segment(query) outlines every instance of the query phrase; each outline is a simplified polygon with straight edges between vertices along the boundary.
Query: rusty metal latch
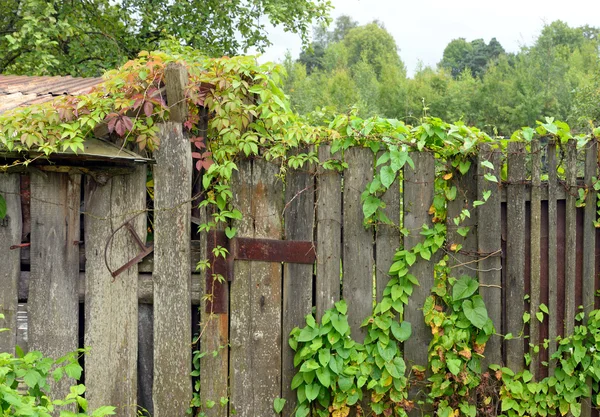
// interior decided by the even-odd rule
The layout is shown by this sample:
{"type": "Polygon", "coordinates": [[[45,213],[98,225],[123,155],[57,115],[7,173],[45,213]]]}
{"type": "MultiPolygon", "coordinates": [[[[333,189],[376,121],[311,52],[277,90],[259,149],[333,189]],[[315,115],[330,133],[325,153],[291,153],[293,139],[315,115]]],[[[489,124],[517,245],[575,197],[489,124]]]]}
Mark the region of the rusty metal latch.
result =
{"type": "Polygon", "coordinates": [[[147,247],[135,230],[131,222],[136,216],[125,222],[114,231],[109,237],[106,243],[104,254],[105,262],[107,268],[111,273],[113,279],[131,267],[139,262],[148,255],[153,252],[154,248],[153,244],[148,245],[147,247]],[[125,264],[114,271],[112,271],[109,265],[107,256],[110,243],[118,231],[124,226],[131,234],[136,243],[140,248],[141,252],[125,264]]]}
{"type": "Polygon", "coordinates": [[[207,271],[206,278],[206,287],[208,292],[212,287],[212,297],[206,304],[206,312],[221,313],[226,312],[227,294],[226,283],[215,281],[213,275],[217,274],[222,276],[231,283],[234,279],[234,261],[239,260],[285,263],[312,264],[316,261],[316,249],[313,241],[295,241],[237,237],[229,240],[223,231],[212,231],[208,237],[208,253],[211,266],[207,271]],[[226,259],[214,256],[212,249],[218,246],[225,247],[229,251],[226,259]]]}

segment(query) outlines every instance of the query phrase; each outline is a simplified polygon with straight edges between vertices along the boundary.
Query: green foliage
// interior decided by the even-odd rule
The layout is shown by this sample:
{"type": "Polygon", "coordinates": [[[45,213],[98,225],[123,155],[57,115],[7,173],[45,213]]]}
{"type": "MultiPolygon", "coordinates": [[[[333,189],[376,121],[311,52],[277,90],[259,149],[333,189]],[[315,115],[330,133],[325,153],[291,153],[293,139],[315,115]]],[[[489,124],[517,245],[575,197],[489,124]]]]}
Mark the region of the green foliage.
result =
{"type": "MultiPolygon", "coordinates": [[[[77,360],[79,354],[84,352],[73,352],[55,361],[49,358],[44,358],[41,353],[36,351],[25,354],[17,347],[18,356],[16,357],[6,352],[0,353],[0,416],[49,417],[54,413],[59,413],[60,417],[82,417],[86,416],[101,417],[115,414],[115,407],[104,406],[92,411],[88,409],[87,402],[83,396],[86,388],[82,385],[75,385],[70,388],[70,393],[63,399],[52,399],[49,390],[49,383],[50,379],[58,381],[64,377],[72,378],[76,380],[80,378],[82,370],[77,360]],[[64,410],[65,406],[75,407],[82,411],[74,412],[64,410]]],[[[0,313],[0,319],[4,318],[0,313]]]]}
{"type": "Polygon", "coordinates": [[[184,45],[195,47],[212,56],[231,54],[254,47],[261,51],[270,44],[264,25],[265,16],[272,25],[283,27],[287,31],[300,34],[306,44],[309,26],[315,22],[325,22],[331,6],[327,0],[285,0],[248,1],[234,0],[226,2],[215,0],[204,1],[104,0],[47,1],[42,0],[5,0],[0,5],[0,49],[3,53],[0,59],[0,73],[39,75],[62,75],[99,76],[104,70],[114,68],[135,57],[141,50],[152,50],[158,47],[160,42],[172,36],[184,45]]]}
{"type": "Polygon", "coordinates": [[[356,105],[362,117],[378,115],[399,119],[412,124],[417,124],[422,116],[433,116],[452,121],[458,120],[495,134],[507,137],[514,131],[524,126],[531,126],[548,115],[567,121],[575,132],[589,132],[591,125],[598,125],[600,114],[597,106],[600,90],[599,29],[587,26],[572,28],[560,21],[545,25],[536,41],[515,54],[507,54],[494,37],[487,43],[481,39],[470,41],[455,39],[448,44],[437,68],[419,67],[412,78],[406,79],[406,72],[391,38],[377,23],[338,31],[345,37],[340,41],[333,41],[331,34],[319,43],[318,64],[307,68],[311,63],[303,59],[293,65],[290,59],[286,68],[289,75],[286,88],[294,108],[303,115],[324,106],[333,108],[336,112],[345,112],[351,105],[356,105]],[[343,73],[346,78],[335,83],[329,81],[343,73]],[[338,84],[345,94],[331,94],[338,84]]]}
{"type": "MultiPolygon", "coordinates": [[[[391,223],[383,211],[382,194],[402,175],[405,165],[413,166],[412,155],[416,152],[430,152],[436,160],[435,195],[429,210],[433,223],[418,230],[399,229],[405,235],[418,232],[424,239],[413,247],[399,247],[389,271],[390,278],[382,298],[362,324],[366,335],[363,344],[352,340],[345,301],[338,302],[319,322],[309,314],[306,327],[293,329],[289,343],[296,352],[294,361],[299,371],[291,383],[299,398],[295,416],[320,415],[348,416],[351,406],[359,410],[366,401],[375,414],[403,416],[415,406],[407,393],[417,382],[426,389],[427,399],[439,416],[475,416],[479,408],[474,391],[489,380],[479,364],[488,339],[495,332],[479,291],[479,283],[471,277],[453,277],[448,264],[448,253],[460,250],[460,243],[447,240],[447,223],[452,222],[463,237],[470,231],[463,223],[472,215],[466,207],[455,218],[447,219],[448,202],[458,199],[458,189],[449,179],[467,174],[482,142],[503,149],[507,141],[492,139],[480,130],[460,122],[451,124],[434,117],[424,117],[414,126],[399,120],[378,117],[360,118],[356,109],[344,114],[314,113],[310,121],[295,114],[281,88],[283,72],[279,66],[257,64],[251,57],[209,59],[192,50],[171,43],[168,52],[142,52],[139,58],[108,74],[106,82],[89,96],[60,98],[50,103],[10,111],[0,116],[0,144],[11,150],[39,149],[48,154],[60,148],[78,149],[99,123],[106,123],[114,139],[152,151],[158,144],[155,125],[170,116],[160,92],[167,63],[184,62],[191,77],[186,97],[191,113],[184,124],[199,152],[195,158],[203,172],[203,185],[206,197],[200,205],[211,207],[212,217],[199,228],[204,232],[222,226],[231,237],[237,232],[230,222],[241,219],[241,213],[233,207],[230,185],[239,157],[260,157],[277,162],[282,179],[288,170],[319,162],[314,151],[302,152],[297,149],[329,143],[335,158],[322,163],[324,169],[345,169],[344,152],[351,147],[365,147],[378,154],[375,177],[361,196],[366,228],[391,223]],[[430,378],[422,382],[426,370],[416,366],[407,371],[399,345],[410,337],[412,325],[402,320],[406,304],[418,282],[411,269],[418,260],[435,262],[435,284],[423,307],[424,320],[432,330],[432,340],[428,349],[430,378]],[[211,115],[205,137],[200,137],[198,108],[205,105],[211,115]]],[[[563,372],[578,381],[556,375],[566,382],[549,406],[578,413],[578,400],[586,395],[578,390],[595,369],[581,349],[594,349],[600,312],[589,319],[590,327],[579,326],[575,335],[562,339],[556,358],[563,372]]],[[[524,372],[509,379],[511,370],[500,370],[500,398],[506,415],[529,415],[534,404],[523,388],[536,391],[524,372]]],[[[534,128],[524,128],[514,133],[510,139],[530,142],[533,138],[550,137],[562,144],[573,136],[567,124],[547,117],[534,128]]],[[[215,399],[202,398],[196,393],[190,405],[206,410],[217,406],[215,399]]],[[[193,376],[199,376],[200,360],[207,352],[195,351],[193,376]]],[[[446,89],[452,78],[446,75],[440,79],[440,88],[446,89]]],[[[215,247],[215,256],[226,257],[225,248],[215,247]]],[[[577,137],[579,146],[585,145],[591,136],[577,137]]],[[[476,205],[484,205],[490,195],[488,191],[476,205]]],[[[497,183],[500,179],[487,173],[486,180],[497,183]]],[[[275,411],[283,407],[281,400],[273,403],[275,411]]],[[[209,261],[200,261],[199,268],[209,268],[209,261]]],[[[227,398],[220,399],[220,406],[227,406],[227,398]]],[[[225,279],[215,275],[213,283],[225,279]]],[[[489,169],[491,164],[484,161],[481,165],[489,169]]]]}
{"type": "Polygon", "coordinates": [[[466,70],[473,76],[480,77],[485,73],[487,65],[495,60],[501,55],[505,53],[504,49],[496,39],[493,37],[487,45],[483,39],[478,39],[468,42],[463,38],[459,38],[451,41],[446,47],[443,54],[443,58],[438,65],[445,68],[451,72],[452,76],[456,78],[466,70]]]}

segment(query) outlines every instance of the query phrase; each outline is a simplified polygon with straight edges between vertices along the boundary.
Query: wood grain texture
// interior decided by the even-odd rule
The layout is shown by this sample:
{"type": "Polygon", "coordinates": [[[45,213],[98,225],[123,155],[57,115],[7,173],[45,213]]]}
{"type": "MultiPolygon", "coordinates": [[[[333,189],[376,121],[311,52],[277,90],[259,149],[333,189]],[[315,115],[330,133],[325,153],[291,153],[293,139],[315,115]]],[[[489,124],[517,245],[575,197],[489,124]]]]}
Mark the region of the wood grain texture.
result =
{"type": "Polygon", "coordinates": [[[167,100],[169,107],[169,121],[176,123],[184,123],[187,119],[188,112],[187,105],[187,101],[185,95],[185,89],[188,83],[188,75],[186,67],[183,64],[169,63],[165,71],[165,81],[167,100]]]}
{"type": "Polygon", "coordinates": [[[565,335],[569,335],[573,334],[575,322],[575,314],[577,308],[575,298],[576,274],[577,253],[576,248],[576,217],[577,183],[577,160],[576,141],[572,139],[567,142],[567,147],[565,163],[565,168],[567,191],[565,218],[565,258],[564,262],[565,274],[565,321],[564,325],[565,335]]]}
{"type": "MultiPolygon", "coordinates": [[[[583,225],[583,231],[582,300],[586,318],[590,311],[594,309],[595,281],[595,263],[596,229],[594,224],[596,220],[596,209],[597,193],[594,189],[594,182],[593,177],[597,178],[598,150],[598,145],[597,140],[593,140],[585,147],[585,165],[584,180],[587,191],[585,203],[583,225]]],[[[589,397],[582,400],[582,404],[581,417],[590,417],[592,414],[592,405],[591,401],[592,389],[592,384],[591,379],[587,379],[589,397]]]]}
{"type": "Polygon", "coordinates": [[[182,132],[182,124],[167,122],[159,126],[160,147],[155,153],[156,165],[153,169],[155,190],[154,207],[154,268],[153,272],[154,288],[154,382],[153,387],[154,417],[185,417],[192,395],[191,376],[191,351],[189,347],[192,339],[191,330],[191,278],[190,263],[191,203],[190,198],[192,174],[192,162],[190,145],[187,138],[182,132]]]}
{"type": "MultiPolygon", "coordinates": [[[[141,273],[138,276],[138,302],[141,304],[153,304],[153,300],[154,296],[153,291],[153,279],[151,274],[141,273]]],[[[200,279],[204,275],[198,274],[192,274],[192,284],[191,305],[200,305],[201,297],[204,294],[200,279]]],[[[30,283],[30,271],[21,271],[19,283],[19,302],[26,303],[27,301],[30,283]]],[[[85,272],[79,272],[78,283],[78,290],[79,302],[82,303],[85,301],[85,272]]]]}
{"type": "MultiPolygon", "coordinates": [[[[531,144],[531,201],[530,208],[531,212],[530,223],[530,310],[531,317],[530,330],[530,343],[535,346],[540,345],[540,323],[535,314],[539,312],[539,307],[541,303],[541,228],[541,148],[539,140],[535,139],[531,144]]],[[[536,376],[541,376],[540,372],[541,366],[539,355],[535,354],[534,348],[530,348],[531,358],[530,371],[536,376]]]]}
{"type": "MultiPolygon", "coordinates": [[[[291,389],[291,381],[296,372],[293,359],[295,353],[288,344],[288,338],[291,331],[296,327],[305,327],[304,317],[312,312],[313,301],[312,297],[313,289],[313,264],[299,264],[285,263],[283,269],[282,363],[282,398],[287,400],[281,415],[292,415],[297,404],[297,393],[291,389]]],[[[286,175],[284,224],[286,240],[312,241],[315,223],[314,192],[314,176],[311,171],[315,167],[305,166],[303,170],[289,171],[286,175]]]]}
{"type": "MultiPolygon", "coordinates": [[[[558,311],[557,302],[558,291],[557,258],[557,196],[558,190],[556,158],[556,144],[552,139],[548,144],[547,150],[548,170],[548,275],[549,299],[548,306],[550,314],[548,324],[548,338],[549,340],[548,353],[549,358],[556,352],[556,338],[558,334],[558,327],[556,311],[558,311]]],[[[549,373],[553,372],[555,365],[555,361],[549,361],[549,373]]]]}
{"type": "Polygon", "coordinates": [[[85,345],[90,347],[90,353],[86,357],[86,397],[92,410],[107,403],[115,406],[119,416],[136,416],[137,390],[138,318],[138,274],[136,264],[113,279],[105,261],[105,254],[110,270],[115,270],[137,255],[140,250],[129,232],[124,228],[117,230],[128,219],[141,238],[145,241],[146,233],[145,198],[146,166],[140,166],[130,175],[113,177],[102,187],[91,178],[86,179],[85,192],[86,289],[85,310],[85,345]],[[112,235],[112,240],[107,244],[112,235]]]}
{"type": "MultiPolygon", "coordinates": [[[[336,171],[319,168],[317,179],[317,260],[316,289],[316,300],[315,300],[317,320],[319,320],[327,309],[332,308],[340,298],[341,235],[342,221],[342,206],[341,175],[336,171]]],[[[332,158],[329,145],[320,145],[318,152],[320,162],[322,163],[332,158]]]]}
{"type": "Polygon", "coordinates": [[[364,339],[366,330],[359,328],[364,319],[372,313],[373,305],[373,276],[374,258],[373,248],[374,238],[372,229],[363,227],[364,217],[362,206],[361,196],[367,185],[373,178],[373,152],[367,148],[349,148],[344,155],[348,168],[344,171],[343,192],[343,256],[342,295],[348,305],[348,322],[350,326],[353,339],[361,344],[364,339]]]}
{"type": "MultiPolygon", "coordinates": [[[[488,144],[481,144],[478,162],[480,173],[477,178],[478,200],[484,201],[484,193],[488,191],[491,193],[486,203],[477,208],[478,219],[486,221],[480,221],[477,227],[477,241],[479,254],[483,257],[478,263],[480,288],[479,292],[484,300],[490,318],[493,322],[497,333],[501,333],[503,326],[502,306],[501,239],[501,192],[498,184],[485,179],[484,174],[491,174],[499,179],[501,166],[499,151],[495,150],[488,144]],[[494,168],[490,169],[480,164],[486,160],[491,162],[494,168]]],[[[502,340],[500,335],[494,335],[487,341],[483,362],[484,366],[502,363],[502,340]]]]}
{"type": "MultiPolygon", "coordinates": [[[[236,261],[234,279],[230,287],[230,346],[230,375],[231,391],[230,416],[234,412],[240,417],[261,416],[276,416],[273,407],[273,400],[281,395],[281,357],[282,329],[281,324],[282,272],[281,264],[277,263],[236,261]]],[[[283,205],[283,193],[282,184],[275,176],[278,172],[277,166],[264,160],[240,161],[232,186],[234,197],[234,206],[242,212],[244,218],[237,224],[239,237],[246,237],[280,239],[283,234],[281,216],[283,205]]]]}
{"type": "Polygon", "coordinates": [[[598,163],[598,141],[592,140],[585,149],[585,170],[584,179],[587,190],[584,212],[583,239],[583,272],[582,297],[584,310],[587,314],[594,309],[595,287],[595,257],[596,235],[596,229],[594,224],[597,218],[596,209],[597,193],[594,189],[594,177],[598,177],[597,169],[598,163]]]}
{"type": "MultiPolygon", "coordinates": [[[[404,237],[404,245],[407,250],[424,241],[424,236],[420,235],[423,225],[432,226],[431,217],[428,212],[433,200],[434,193],[435,165],[434,158],[430,153],[414,153],[410,154],[415,166],[414,170],[408,166],[404,166],[404,191],[403,195],[404,209],[404,227],[409,230],[409,235],[404,237]]],[[[431,340],[431,329],[425,324],[423,314],[423,305],[430,292],[434,282],[434,263],[418,257],[409,272],[416,277],[420,285],[415,287],[404,312],[404,320],[412,324],[412,335],[404,344],[404,359],[409,369],[415,365],[428,367],[428,346],[431,340]]],[[[424,393],[417,388],[413,388],[410,393],[410,400],[417,401],[424,400],[424,393]]],[[[409,416],[422,416],[421,409],[415,407],[409,416]]]]}
{"type": "Polygon", "coordinates": [[[4,320],[0,320],[0,328],[8,328],[8,331],[0,332],[0,352],[6,352],[14,354],[17,341],[18,283],[21,268],[20,261],[20,249],[11,250],[10,246],[21,243],[22,223],[20,188],[20,174],[0,174],[0,194],[6,202],[6,217],[0,220],[0,253],[2,253],[2,261],[0,265],[0,307],[0,314],[4,315],[4,320]]]}
{"type": "MultiPolygon", "coordinates": [[[[79,306],[77,292],[78,266],[78,245],[73,243],[80,240],[80,219],[79,215],[81,184],[81,176],[52,173],[45,174],[31,173],[31,263],[28,314],[29,319],[28,328],[29,350],[39,350],[46,356],[56,359],[78,348],[78,339],[79,306]]],[[[69,392],[69,385],[75,382],[67,377],[57,383],[51,382],[52,393],[58,398],[64,398],[69,392]]]]}
{"type": "Polygon", "coordinates": [[[137,404],[140,410],[145,410],[143,416],[152,416],[154,412],[153,401],[152,397],[154,370],[153,348],[154,344],[153,337],[153,306],[148,304],[138,304],[138,367],[137,371],[138,383],[138,387],[137,404]]]}
{"type": "Polygon", "coordinates": [[[506,334],[511,333],[515,339],[505,341],[506,365],[517,372],[524,368],[524,342],[522,336],[524,307],[525,269],[525,189],[524,181],[525,177],[525,147],[523,143],[509,142],[508,147],[508,173],[507,196],[507,216],[510,220],[507,225],[506,279],[504,287],[504,298],[506,317],[506,334]]]}
{"type": "Polygon", "coordinates": [[[447,222],[447,242],[451,245],[456,243],[462,245],[461,251],[450,254],[449,265],[451,269],[451,276],[458,278],[468,276],[477,279],[478,263],[472,261],[477,261],[478,257],[472,254],[477,254],[478,230],[478,211],[473,209],[473,201],[477,200],[477,185],[478,171],[477,160],[473,159],[469,169],[463,176],[459,172],[455,172],[450,184],[457,188],[456,198],[448,203],[447,222]],[[471,216],[466,218],[458,226],[454,223],[454,219],[460,215],[463,210],[468,210],[471,216]],[[459,227],[468,227],[469,231],[465,237],[458,233],[459,227]]]}
{"type": "MultiPolygon", "coordinates": [[[[382,200],[387,207],[383,210],[392,223],[391,225],[382,224],[377,227],[375,243],[376,281],[376,296],[377,302],[381,301],[384,290],[389,280],[389,270],[393,262],[393,258],[400,245],[401,237],[399,229],[400,221],[400,206],[401,202],[400,191],[400,182],[398,176],[389,188],[383,195],[382,200]]],[[[378,156],[382,155],[381,151],[378,156]]]]}
{"type": "MultiPolygon", "coordinates": [[[[220,399],[229,397],[228,385],[229,359],[229,323],[228,302],[225,302],[226,312],[219,314],[213,314],[208,312],[206,299],[201,301],[200,312],[200,328],[201,336],[200,345],[193,347],[207,353],[200,361],[200,395],[205,400],[214,401],[217,405],[209,410],[206,406],[203,410],[207,417],[228,417],[228,405],[220,406],[220,399]]],[[[200,253],[201,259],[209,259],[207,236],[207,232],[200,232],[200,253]]],[[[202,273],[200,280],[200,284],[202,288],[202,294],[210,294],[214,291],[211,280],[209,288],[208,284],[209,280],[202,273]]],[[[208,217],[207,208],[198,208],[198,214],[201,222],[206,222],[208,217]]],[[[214,242],[209,246],[216,247],[214,242]]],[[[225,296],[230,296],[226,290],[225,296]]],[[[215,237],[211,235],[210,239],[215,237]]]]}

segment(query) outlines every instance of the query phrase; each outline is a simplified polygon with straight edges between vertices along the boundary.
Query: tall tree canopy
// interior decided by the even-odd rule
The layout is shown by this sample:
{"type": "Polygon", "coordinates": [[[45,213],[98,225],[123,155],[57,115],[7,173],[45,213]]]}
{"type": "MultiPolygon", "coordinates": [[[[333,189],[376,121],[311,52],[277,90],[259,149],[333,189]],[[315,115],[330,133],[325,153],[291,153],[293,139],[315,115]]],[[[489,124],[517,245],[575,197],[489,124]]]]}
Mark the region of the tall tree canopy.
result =
{"type": "Polygon", "coordinates": [[[0,6],[0,73],[99,75],[104,69],[113,68],[136,55],[141,50],[155,49],[161,41],[171,36],[182,44],[191,46],[213,56],[240,53],[252,47],[262,50],[270,44],[264,25],[267,21],[275,25],[280,25],[287,31],[298,33],[306,43],[311,24],[327,21],[327,14],[331,7],[329,0],[90,0],[2,0],[0,6]]]}
{"type": "Polygon", "coordinates": [[[478,39],[468,42],[463,38],[459,38],[451,41],[445,48],[442,59],[439,64],[443,68],[449,70],[452,76],[456,78],[467,69],[470,71],[473,76],[481,77],[485,72],[489,63],[493,62],[501,55],[505,53],[505,51],[501,44],[493,37],[487,45],[483,39],[478,39]]]}

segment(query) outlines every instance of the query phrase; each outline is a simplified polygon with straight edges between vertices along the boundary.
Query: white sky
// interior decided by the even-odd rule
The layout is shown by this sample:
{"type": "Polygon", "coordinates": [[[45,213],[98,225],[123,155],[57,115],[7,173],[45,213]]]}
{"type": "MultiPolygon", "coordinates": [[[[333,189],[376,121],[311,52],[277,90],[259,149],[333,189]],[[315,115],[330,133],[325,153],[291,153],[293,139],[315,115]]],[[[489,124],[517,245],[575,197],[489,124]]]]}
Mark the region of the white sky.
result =
{"type": "MultiPolygon", "coordinates": [[[[399,48],[399,53],[407,68],[409,76],[413,75],[420,60],[428,66],[435,66],[442,56],[445,46],[453,39],[461,37],[471,40],[481,38],[488,42],[494,36],[508,52],[517,52],[520,46],[532,44],[545,22],[549,23],[559,19],[564,21],[573,27],[588,24],[592,26],[600,26],[600,0],[506,0],[502,1],[480,0],[410,0],[331,0],[334,8],[331,14],[334,19],[341,14],[349,15],[361,24],[366,24],[376,19],[384,23],[385,27],[394,37],[399,48]]],[[[293,57],[297,58],[301,48],[299,36],[287,33],[277,27],[269,31],[273,44],[259,60],[281,62],[287,50],[291,51],[293,57]]]]}

